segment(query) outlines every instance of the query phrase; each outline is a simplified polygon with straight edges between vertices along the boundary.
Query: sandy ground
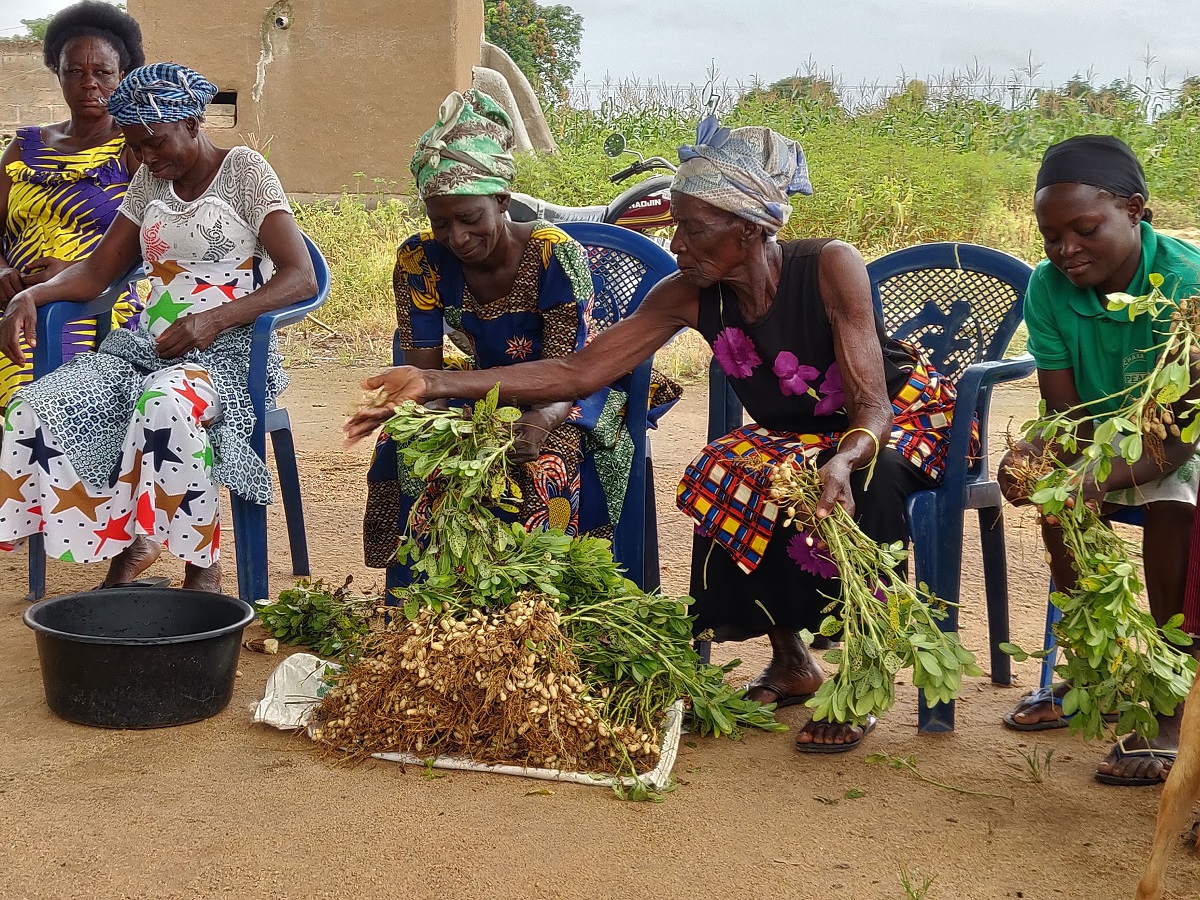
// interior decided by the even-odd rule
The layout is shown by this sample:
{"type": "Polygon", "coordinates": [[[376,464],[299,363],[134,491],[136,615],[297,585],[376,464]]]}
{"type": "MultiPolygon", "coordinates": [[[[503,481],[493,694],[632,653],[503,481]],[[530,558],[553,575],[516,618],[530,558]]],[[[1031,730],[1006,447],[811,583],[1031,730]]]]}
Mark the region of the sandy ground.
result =
{"type": "MultiPolygon", "coordinates": [[[[842,756],[800,756],[788,734],[749,733],[741,742],[687,738],[676,767],[680,787],[660,804],[621,803],[599,788],[538,783],[465,773],[435,775],[380,762],[351,768],[317,754],[301,739],[248,723],[275,658],[243,652],[237,690],[228,710],[201,724],[148,732],[101,731],[61,722],[45,708],[33,635],[22,623],[25,562],[17,555],[0,562],[0,898],[485,898],[764,897],[962,900],[1129,897],[1147,851],[1159,790],[1101,787],[1091,777],[1104,745],[1088,745],[1062,731],[1020,736],[999,727],[999,715],[1038,678],[1033,662],[1017,665],[1018,684],[1002,689],[983,679],[967,686],[954,735],[917,736],[914,690],[901,687],[899,704],[870,738],[867,751],[913,757],[925,777],[981,795],[934,787],[908,773],[865,762],[866,749],[842,756]],[[1026,758],[1052,751],[1044,781],[1033,780],[1026,758]],[[907,894],[899,878],[913,872],[914,891],[907,894]]],[[[361,564],[359,532],[368,448],[340,449],[339,419],[362,369],[296,368],[287,401],[297,433],[315,575],[377,581],[361,564]]],[[[669,590],[686,592],[689,526],[673,507],[673,483],[704,435],[704,386],[694,386],[655,438],[664,581],[669,590]]],[[[1013,639],[1031,647],[1040,641],[1047,578],[1034,531],[1027,517],[1009,513],[1013,639]]],[[[964,637],[969,647],[984,646],[983,594],[975,528],[969,525],[962,597],[964,637]]],[[[1170,898],[1200,897],[1200,859],[1182,850],[1172,863],[1170,898]]],[[[1032,386],[1005,387],[992,418],[998,431],[1033,408],[1032,386]]],[[[273,590],[290,583],[281,509],[270,510],[273,590]]],[[[51,593],[84,589],[97,582],[97,571],[53,564],[49,577],[51,593]]],[[[743,657],[749,678],[766,658],[758,642],[718,648],[718,658],[743,657]]],[[[793,727],[805,721],[803,708],[780,714],[793,727]]],[[[161,561],[154,571],[179,576],[176,566],[161,561]]]]}

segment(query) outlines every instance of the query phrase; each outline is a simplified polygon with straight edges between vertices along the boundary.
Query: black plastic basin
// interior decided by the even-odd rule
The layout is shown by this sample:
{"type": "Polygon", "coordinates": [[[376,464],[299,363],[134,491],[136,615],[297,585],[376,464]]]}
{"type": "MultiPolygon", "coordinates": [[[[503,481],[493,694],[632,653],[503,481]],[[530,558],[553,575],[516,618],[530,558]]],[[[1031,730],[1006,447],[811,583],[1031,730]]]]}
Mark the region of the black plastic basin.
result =
{"type": "Polygon", "coordinates": [[[44,600],[27,608],[23,619],[36,635],[46,699],[51,710],[64,719],[87,725],[112,728],[154,728],[194,722],[216,714],[228,704],[233,692],[242,633],[255,614],[243,600],[221,594],[181,589],[131,586],[105,589],[44,600]]]}

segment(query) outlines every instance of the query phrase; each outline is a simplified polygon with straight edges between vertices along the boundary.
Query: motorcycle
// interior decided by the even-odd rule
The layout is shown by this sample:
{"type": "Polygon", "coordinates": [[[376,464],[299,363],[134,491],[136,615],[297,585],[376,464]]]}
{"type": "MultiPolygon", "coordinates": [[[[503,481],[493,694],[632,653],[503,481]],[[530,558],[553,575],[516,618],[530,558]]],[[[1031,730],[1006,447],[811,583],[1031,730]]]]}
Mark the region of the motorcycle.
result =
{"type": "MultiPolygon", "coordinates": [[[[523,193],[513,192],[508,215],[516,222],[527,222],[542,219],[552,223],[575,222],[599,222],[616,225],[643,233],[674,224],[670,207],[670,193],[671,175],[654,175],[626,189],[608,204],[578,207],[561,206],[523,193]]],[[[619,184],[634,176],[658,169],[674,173],[677,167],[667,160],[658,156],[646,158],[639,152],[629,149],[624,135],[613,133],[604,141],[603,151],[610,159],[617,159],[626,154],[636,156],[637,160],[609,177],[610,183],[619,184]]]]}

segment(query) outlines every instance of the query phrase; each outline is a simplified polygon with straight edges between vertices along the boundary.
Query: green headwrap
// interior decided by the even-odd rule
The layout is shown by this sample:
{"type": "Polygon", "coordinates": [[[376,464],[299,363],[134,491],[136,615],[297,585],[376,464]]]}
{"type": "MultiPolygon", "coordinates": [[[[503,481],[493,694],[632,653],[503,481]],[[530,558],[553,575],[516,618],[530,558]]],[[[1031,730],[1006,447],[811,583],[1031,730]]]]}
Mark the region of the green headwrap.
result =
{"type": "Polygon", "coordinates": [[[480,91],[471,89],[464,94],[453,92],[443,102],[439,110],[437,124],[423,135],[411,162],[411,167],[421,199],[442,195],[493,195],[507,191],[516,174],[512,155],[513,137],[510,118],[494,99],[480,91]]]}

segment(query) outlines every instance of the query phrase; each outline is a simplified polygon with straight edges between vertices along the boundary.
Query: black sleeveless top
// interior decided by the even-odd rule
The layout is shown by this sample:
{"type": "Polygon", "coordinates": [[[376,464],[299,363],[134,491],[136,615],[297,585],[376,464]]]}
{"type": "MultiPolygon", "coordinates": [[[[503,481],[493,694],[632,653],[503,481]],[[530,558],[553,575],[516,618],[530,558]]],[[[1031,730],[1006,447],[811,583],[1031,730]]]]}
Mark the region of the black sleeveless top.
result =
{"type": "MultiPolygon", "coordinates": [[[[734,290],[714,285],[700,290],[698,328],[712,349],[751,420],[770,430],[804,433],[838,432],[848,427],[840,371],[835,360],[832,330],[819,289],[818,266],[820,252],[830,239],[807,239],[782,243],[782,274],[772,306],[761,321],[751,326],[743,320],[734,290]]],[[[895,397],[906,383],[915,361],[909,348],[888,336],[881,318],[876,311],[875,328],[883,352],[884,372],[889,397],[895,397]]]]}

